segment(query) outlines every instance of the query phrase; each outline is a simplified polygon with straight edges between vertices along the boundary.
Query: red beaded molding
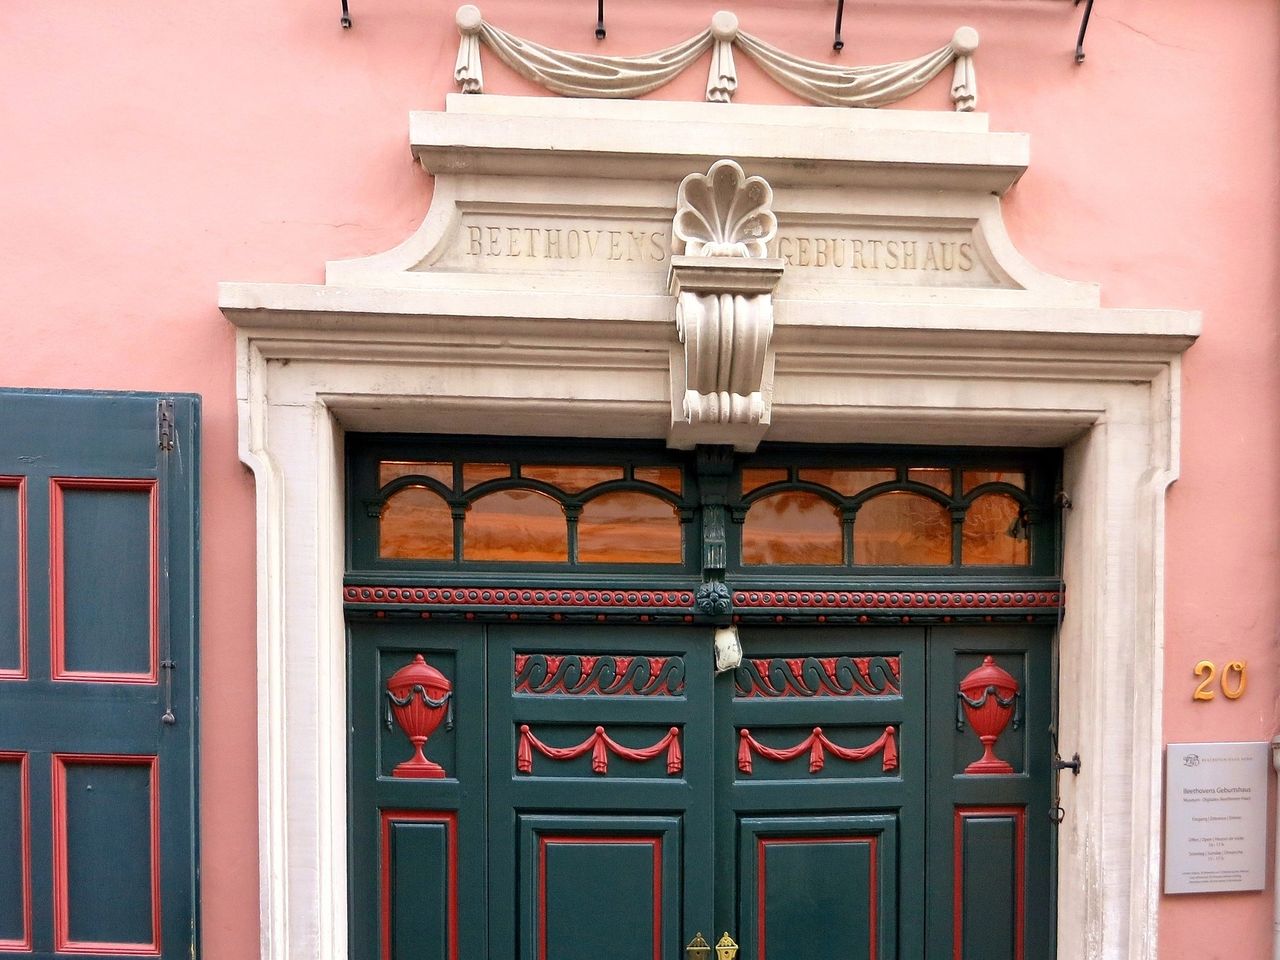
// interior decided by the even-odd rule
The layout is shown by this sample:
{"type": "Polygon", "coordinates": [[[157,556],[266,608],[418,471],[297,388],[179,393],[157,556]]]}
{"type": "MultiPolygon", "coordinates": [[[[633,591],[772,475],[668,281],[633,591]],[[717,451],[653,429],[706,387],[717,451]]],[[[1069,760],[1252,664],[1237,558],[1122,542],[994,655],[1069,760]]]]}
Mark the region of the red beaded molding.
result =
{"type": "Polygon", "coordinates": [[[1057,609],[1061,604],[1061,594],[1057,591],[1029,592],[917,592],[785,591],[735,591],[733,595],[734,608],[805,609],[874,609],[939,611],[944,610],[1007,609],[1017,610],[1036,609],[1057,609]]]}
{"type": "Polygon", "coordinates": [[[639,607],[679,609],[693,607],[694,592],[686,590],[631,590],[555,588],[425,587],[346,586],[344,590],[344,599],[347,603],[432,605],[570,607],[639,607]]]}
{"type": "MultiPolygon", "coordinates": [[[[698,614],[713,612],[699,607],[695,591],[681,588],[637,589],[549,587],[345,585],[342,599],[356,611],[380,617],[411,614],[426,619],[492,620],[496,619],[561,621],[587,619],[598,621],[693,622],[698,614]]],[[[1063,607],[1061,590],[920,591],[916,590],[835,591],[815,590],[734,590],[731,610],[716,610],[717,614],[731,613],[734,621],[898,623],[935,621],[948,622],[980,619],[984,621],[1017,619],[1031,622],[1050,619],[1063,607]]]]}

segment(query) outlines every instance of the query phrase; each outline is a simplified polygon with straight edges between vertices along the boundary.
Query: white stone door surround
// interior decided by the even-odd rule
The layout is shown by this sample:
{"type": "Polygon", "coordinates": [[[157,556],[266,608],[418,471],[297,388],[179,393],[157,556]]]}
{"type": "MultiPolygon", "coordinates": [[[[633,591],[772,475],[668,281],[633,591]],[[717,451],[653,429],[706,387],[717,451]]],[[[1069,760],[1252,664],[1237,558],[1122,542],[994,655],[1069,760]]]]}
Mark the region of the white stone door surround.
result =
{"type": "Polygon", "coordinates": [[[1154,959],[1160,868],[1164,491],[1177,474],[1179,357],[1199,333],[1199,315],[1173,311],[1102,309],[1096,287],[1040,275],[1014,251],[1002,227],[999,198],[1028,165],[1025,135],[988,132],[986,115],[629,101],[454,96],[443,113],[414,113],[409,126],[414,153],[437,178],[431,210],[415,235],[385,255],[329,264],[324,285],[223,283],[219,305],[237,329],[241,455],[257,482],[258,743],[263,960],[345,960],[347,895],[344,628],[340,597],[343,568],[343,435],[350,430],[631,438],[671,437],[680,413],[670,394],[682,360],[668,285],[671,220],[681,179],[727,157],[772,185],[783,271],[773,295],[769,440],[1054,446],[1065,449],[1068,614],[1062,631],[1061,747],[1084,758],[1081,775],[1061,780],[1066,819],[1059,832],[1059,960],[1154,959]]]}

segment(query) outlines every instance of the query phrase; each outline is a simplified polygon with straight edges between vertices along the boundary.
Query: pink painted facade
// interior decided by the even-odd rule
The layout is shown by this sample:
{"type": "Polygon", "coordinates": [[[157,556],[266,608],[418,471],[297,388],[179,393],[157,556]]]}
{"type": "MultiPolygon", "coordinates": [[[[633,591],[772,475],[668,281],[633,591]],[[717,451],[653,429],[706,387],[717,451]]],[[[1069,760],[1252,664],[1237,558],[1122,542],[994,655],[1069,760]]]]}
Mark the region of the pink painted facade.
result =
{"type": "MultiPolygon", "coordinates": [[[[237,457],[234,330],[216,306],[219,280],[320,282],[323,262],[386,251],[412,233],[427,209],[432,186],[405,147],[408,112],[443,108],[458,48],[453,8],[389,0],[353,0],[354,29],[340,30],[338,2],[62,5],[17,1],[0,7],[0,100],[5,146],[0,152],[0,272],[6,288],[0,382],[7,386],[193,392],[203,396],[201,825],[203,950],[209,960],[254,957],[260,942],[253,478],[237,457]]],[[[1205,331],[1182,365],[1181,476],[1167,498],[1164,740],[1268,740],[1280,730],[1280,581],[1275,577],[1280,526],[1280,430],[1280,343],[1280,116],[1275,109],[1280,9],[1272,0],[1238,0],[1222,10],[1183,0],[1097,0],[1081,66],[1071,57],[1081,10],[1062,0],[849,4],[842,55],[830,51],[831,3],[732,4],[744,28],[798,55],[852,63],[879,63],[916,55],[963,22],[979,29],[980,105],[994,130],[1030,133],[1032,165],[1003,205],[1014,242],[1033,264],[1052,275],[1101,282],[1104,306],[1202,310],[1205,331]],[[1193,704],[1193,665],[1200,660],[1249,662],[1247,696],[1193,704]]],[[[592,6],[486,0],[484,16],[514,33],[567,49],[622,54],[648,52],[698,32],[721,4],[607,2],[608,40],[596,43],[592,6]]],[[[1161,898],[1160,960],[1270,956],[1273,892],[1161,898]]],[[[796,103],[741,57],[738,103],[796,103]]],[[[493,93],[545,95],[489,57],[485,85],[493,93]]],[[[696,68],[651,97],[701,100],[705,73],[696,68]]],[[[949,110],[944,79],[902,105],[904,109],[949,110]]]]}

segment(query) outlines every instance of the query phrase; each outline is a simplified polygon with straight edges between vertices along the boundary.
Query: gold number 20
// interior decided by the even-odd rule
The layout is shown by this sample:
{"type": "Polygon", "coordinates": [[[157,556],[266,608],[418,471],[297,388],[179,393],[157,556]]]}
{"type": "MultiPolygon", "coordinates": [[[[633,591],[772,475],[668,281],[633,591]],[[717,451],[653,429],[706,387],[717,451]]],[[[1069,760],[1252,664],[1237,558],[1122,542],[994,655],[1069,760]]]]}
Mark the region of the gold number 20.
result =
{"type": "MultiPolygon", "coordinates": [[[[1239,699],[1245,692],[1247,686],[1246,661],[1232,660],[1224,666],[1219,683],[1223,695],[1230,700],[1239,699]],[[1228,676],[1235,674],[1235,682],[1229,685],[1228,676]]],[[[1213,661],[1201,660],[1195,666],[1193,672],[1195,676],[1201,678],[1193,693],[1193,701],[1208,701],[1215,698],[1215,693],[1208,688],[1218,673],[1213,661]]]]}

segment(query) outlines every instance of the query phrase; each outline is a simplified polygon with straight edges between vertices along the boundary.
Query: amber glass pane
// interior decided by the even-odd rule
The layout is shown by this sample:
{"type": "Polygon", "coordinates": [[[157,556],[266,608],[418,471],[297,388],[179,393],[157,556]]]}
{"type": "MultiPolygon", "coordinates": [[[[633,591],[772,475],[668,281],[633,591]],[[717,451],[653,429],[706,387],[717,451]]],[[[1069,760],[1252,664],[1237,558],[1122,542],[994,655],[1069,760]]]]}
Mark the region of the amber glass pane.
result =
{"type": "Polygon", "coordinates": [[[1030,561],[1029,540],[1016,538],[1009,533],[1019,512],[1019,505],[1011,497],[1000,494],[986,494],[977,498],[967,510],[962,529],[962,563],[966,565],[1027,565],[1030,561]]]}
{"type": "Polygon", "coordinates": [[[678,495],[682,493],[682,471],[676,467],[636,467],[633,471],[633,478],[639,481],[651,483],[662,487],[678,495]]]}
{"type": "Polygon", "coordinates": [[[454,560],[453,518],[446,502],[434,492],[421,487],[407,487],[393,494],[385,504],[379,527],[379,556],[389,558],[438,560],[454,560]]]}
{"type": "Polygon", "coordinates": [[[876,484],[897,480],[897,472],[891,468],[845,469],[826,469],[808,468],[799,471],[799,479],[829,487],[844,496],[852,496],[876,484]]]}
{"type": "Polygon", "coordinates": [[[952,481],[952,471],[948,468],[910,468],[907,475],[910,481],[927,485],[935,488],[950,496],[953,488],[952,481]]]}
{"type": "Polygon", "coordinates": [[[463,486],[465,490],[490,480],[510,477],[510,468],[508,464],[502,463],[464,463],[463,468],[463,486]]]}
{"type": "Polygon", "coordinates": [[[811,493],[792,490],[768,496],[751,505],[743,525],[742,556],[744,564],[790,564],[839,565],[843,563],[843,547],[840,521],[836,510],[830,503],[811,493]]]}
{"type": "Polygon", "coordinates": [[[578,493],[594,485],[612,480],[619,480],[623,478],[623,467],[598,466],[527,465],[521,467],[521,476],[551,484],[568,493],[578,493]]]}
{"type": "Polygon", "coordinates": [[[384,486],[393,480],[402,476],[413,475],[424,476],[439,481],[449,489],[453,489],[453,468],[452,463],[411,461],[380,461],[379,466],[379,486],[384,486]]]}
{"type": "Polygon", "coordinates": [[[782,482],[788,480],[788,472],[785,468],[777,469],[761,469],[743,469],[741,473],[743,495],[768,484],[776,482],[782,482]]]}
{"type": "Polygon", "coordinates": [[[978,486],[985,483],[1000,482],[1006,483],[1025,490],[1025,474],[1021,471],[964,470],[963,475],[963,491],[965,495],[978,486]]]}
{"type": "Polygon", "coordinates": [[[584,505],[578,524],[578,561],[585,563],[624,563],[677,564],[682,562],[682,535],[678,515],[671,504],[653,496],[633,491],[619,491],[594,498],[584,505]]]}
{"type": "Polygon", "coordinates": [[[945,507],[921,495],[903,492],[889,492],[870,499],[861,506],[855,517],[853,554],[855,564],[880,565],[934,565],[951,563],[952,531],[950,513],[945,507]]]}
{"type": "Polygon", "coordinates": [[[526,490],[504,490],[484,496],[471,504],[464,520],[463,560],[549,562],[568,562],[567,525],[563,510],[558,502],[538,492],[526,490]]]}

